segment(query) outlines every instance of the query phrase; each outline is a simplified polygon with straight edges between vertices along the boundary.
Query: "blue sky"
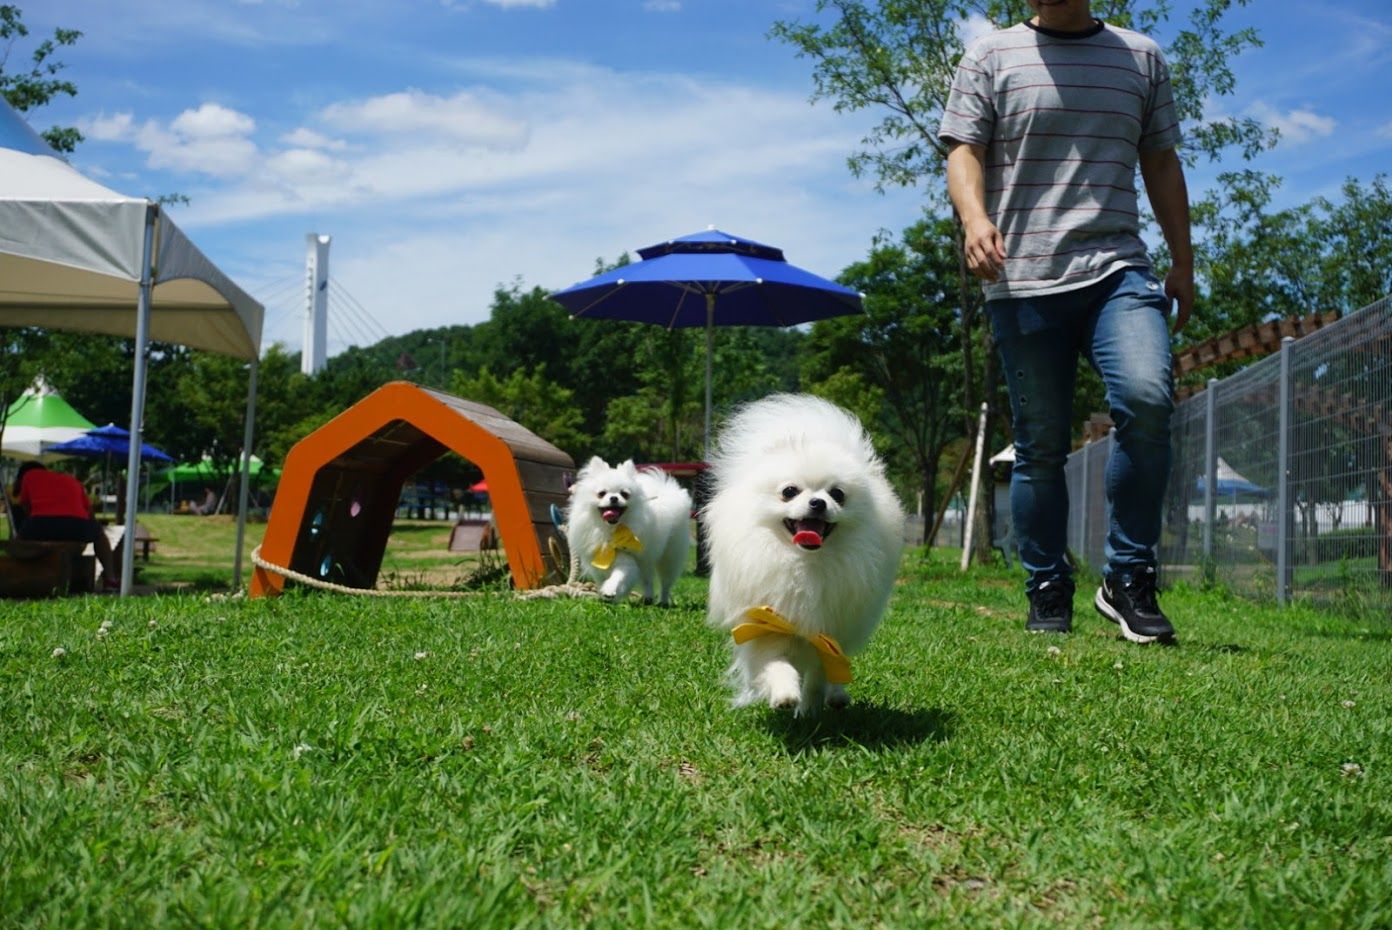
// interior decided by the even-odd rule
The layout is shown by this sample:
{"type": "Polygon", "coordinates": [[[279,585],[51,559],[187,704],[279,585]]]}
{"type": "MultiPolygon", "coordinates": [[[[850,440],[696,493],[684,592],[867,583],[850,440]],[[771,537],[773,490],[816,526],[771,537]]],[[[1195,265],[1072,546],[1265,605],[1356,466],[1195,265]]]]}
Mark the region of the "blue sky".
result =
{"type": "MultiPolygon", "coordinates": [[[[300,347],[298,291],[308,232],[332,235],[331,270],[343,314],[331,324],[330,350],[418,328],[483,321],[497,286],[561,288],[590,275],[596,260],[710,226],[783,247],[792,262],[829,276],[865,255],[877,230],[899,231],[918,216],[926,200],[923,189],[878,193],[844,165],[872,118],[809,105],[810,65],[765,36],[774,20],[813,17],[811,0],[97,0],[33,0],[19,5],[36,37],[58,26],[83,30],[84,38],[61,54],[80,93],[34,114],[36,128],[75,123],[88,135],[72,162],[103,183],[130,194],[184,193],[192,200],[170,211],[213,260],[267,305],[266,339],[300,347]]],[[[1259,0],[1233,14],[1232,23],[1257,26],[1267,45],[1236,60],[1237,94],[1211,107],[1256,117],[1283,130],[1283,142],[1255,165],[1284,176],[1283,206],[1337,191],[1342,179],[1392,170],[1392,5],[1385,0],[1329,0],[1318,7],[1294,0],[1259,0]]],[[[1191,172],[1191,189],[1211,184],[1212,168],[1191,172]]]]}

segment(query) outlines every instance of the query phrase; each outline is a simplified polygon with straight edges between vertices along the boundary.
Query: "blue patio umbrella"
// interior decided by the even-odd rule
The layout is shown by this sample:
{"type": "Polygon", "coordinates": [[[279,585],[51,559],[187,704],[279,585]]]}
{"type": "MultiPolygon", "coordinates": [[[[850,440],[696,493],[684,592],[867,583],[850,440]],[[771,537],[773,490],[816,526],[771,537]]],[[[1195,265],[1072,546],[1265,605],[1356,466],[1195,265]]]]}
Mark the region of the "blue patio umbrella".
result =
{"type": "MultiPolygon", "coordinates": [[[[50,452],[68,455],[91,456],[129,456],[130,436],[129,431],[113,424],[90,430],[81,436],[49,448],[50,452]]],[[[174,461],[169,455],[150,445],[141,443],[140,455],[143,460],[169,462],[174,461]]]]}
{"type": "Polygon", "coordinates": [[[673,328],[705,326],[706,334],[705,445],[709,453],[711,405],[712,327],[719,325],[788,326],[862,311],[861,296],[856,291],[788,263],[780,249],[711,229],[637,250],[641,260],[613,270],[549,295],[576,317],[641,321],[673,328]]]}
{"type": "MultiPolygon", "coordinates": [[[[109,424],[88,431],[82,435],[49,448],[50,453],[65,455],[99,457],[104,458],[102,484],[104,494],[107,481],[107,472],[115,458],[119,457],[123,461],[129,461],[130,441],[129,431],[114,424],[109,424]]],[[[172,458],[162,451],[152,446],[141,443],[140,456],[143,461],[173,462],[172,458]]]]}

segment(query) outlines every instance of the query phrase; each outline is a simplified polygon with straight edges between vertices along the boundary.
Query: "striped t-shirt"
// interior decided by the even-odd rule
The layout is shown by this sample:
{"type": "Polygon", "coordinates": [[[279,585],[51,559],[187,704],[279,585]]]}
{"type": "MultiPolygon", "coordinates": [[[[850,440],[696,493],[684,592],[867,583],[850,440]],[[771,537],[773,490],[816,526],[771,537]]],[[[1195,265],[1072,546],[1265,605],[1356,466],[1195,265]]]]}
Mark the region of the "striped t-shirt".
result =
{"type": "Polygon", "coordinates": [[[1083,33],[1060,33],[1022,24],[984,36],[971,44],[960,61],[938,134],[940,138],[986,146],[985,192],[987,213],[1003,235],[1006,261],[1000,280],[984,284],[987,300],[1057,293],[1086,286],[1121,268],[1151,264],[1140,236],[1135,174],[1139,151],[1175,148],[1180,136],[1167,67],[1157,44],[1142,34],[1098,23],[1096,29],[1083,33]]]}

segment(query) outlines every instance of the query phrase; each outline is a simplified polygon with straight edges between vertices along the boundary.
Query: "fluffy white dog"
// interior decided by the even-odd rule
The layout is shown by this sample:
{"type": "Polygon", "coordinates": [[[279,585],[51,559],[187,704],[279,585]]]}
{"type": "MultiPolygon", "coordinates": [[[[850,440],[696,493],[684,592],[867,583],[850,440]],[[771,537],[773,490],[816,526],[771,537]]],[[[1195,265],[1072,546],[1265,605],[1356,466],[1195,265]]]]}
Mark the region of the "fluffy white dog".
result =
{"type": "Polygon", "coordinates": [[[621,600],[641,582],[645,601],[651,602],[660,585],[660,604],[669,606],[672,588],[684,569],[690,540],[689,524],[692,501],[688,492],[663,471],[638,470],[630,459],[614,468],[596,456],[581,469],[571,490],[567,519],[567,537],[571,552],[578,558],[583,573],[597,583],[602,597],[621,600]]]}
{"type": "Polygon", "coordinates": [[[714,495],[702,512],[710,567],[709,623],[731,632],[736,646],[729,675],[736,688],[735,706],[762,702],[804,714],[848,706],[849,658],[867,642],[887,606],[902,551],[903,513],[870,440],[856,417],[838,406],[810,395],[774,395],[741,408],[724,426],[712,464],[714,495]]]}

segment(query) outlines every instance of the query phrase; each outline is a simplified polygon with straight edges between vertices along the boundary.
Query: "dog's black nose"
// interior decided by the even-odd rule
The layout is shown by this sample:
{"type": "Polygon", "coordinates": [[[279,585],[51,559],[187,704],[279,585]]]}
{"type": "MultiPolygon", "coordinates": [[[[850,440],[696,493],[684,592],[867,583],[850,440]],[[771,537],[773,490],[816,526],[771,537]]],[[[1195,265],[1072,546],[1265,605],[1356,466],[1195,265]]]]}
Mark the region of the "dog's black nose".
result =
{"type": "Polygon", "coordinates": [[[823,512],[826,508],[826,502],[822,499],[818,497],[814,497],[809,500],[808,505],[811,510],[815,512],[823,512]]]}

